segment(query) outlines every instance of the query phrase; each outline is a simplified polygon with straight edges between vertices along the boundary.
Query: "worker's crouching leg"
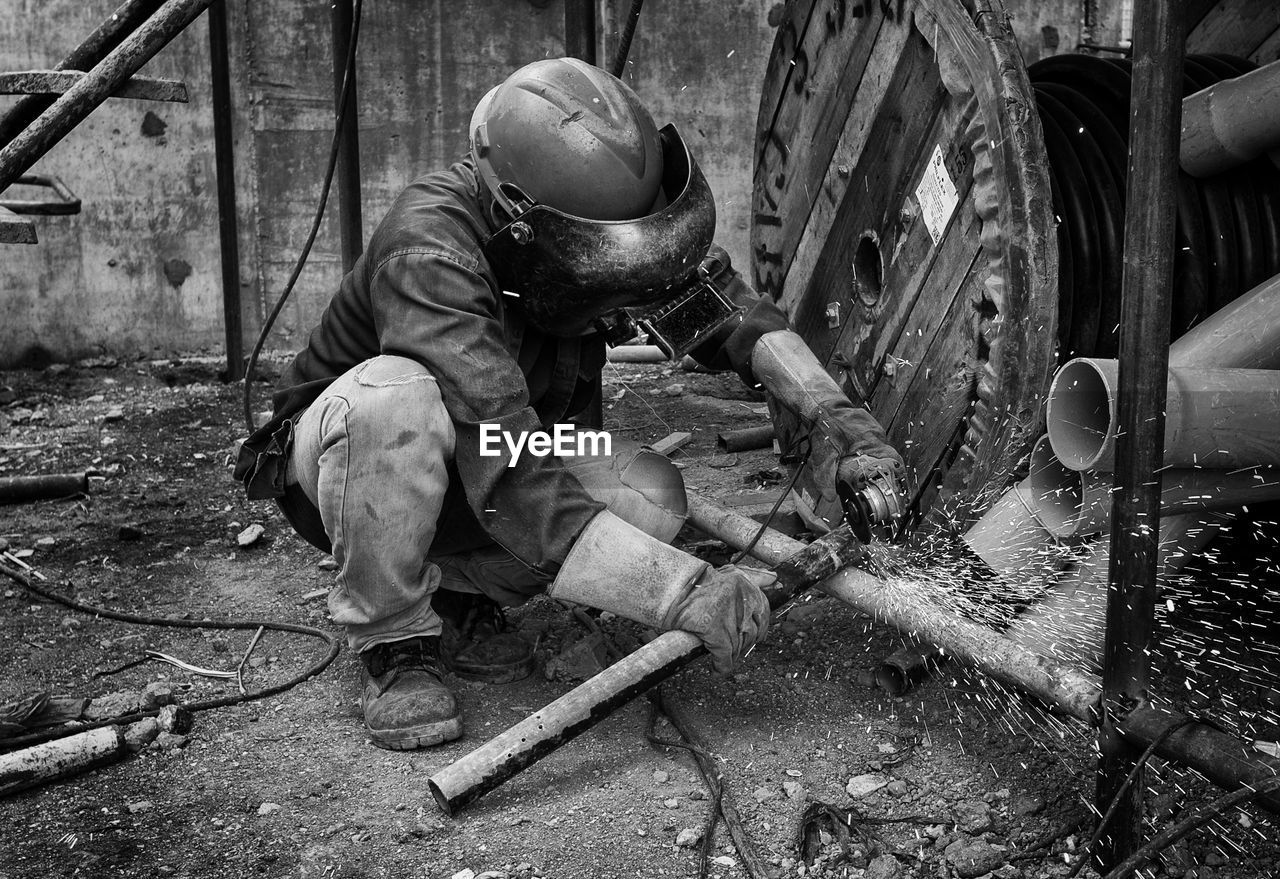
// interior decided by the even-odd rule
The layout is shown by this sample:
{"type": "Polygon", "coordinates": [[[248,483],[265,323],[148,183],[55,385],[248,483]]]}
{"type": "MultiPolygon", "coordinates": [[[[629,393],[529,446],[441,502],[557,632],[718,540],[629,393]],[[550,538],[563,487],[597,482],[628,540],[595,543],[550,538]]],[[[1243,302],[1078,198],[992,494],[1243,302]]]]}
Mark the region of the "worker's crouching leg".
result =
{"type": "Polygon", "coordinates": [[[456,437],[434,378],[420,364],[405,358],[381,355],[358,365],[331,384],[297,421],[288,475],[319,513],[339,571],[328,602],[332,619],[345,628],[349,645],[365,665],[364,705],[366,722],[375,744],[396,749],[421,747],[460,737],[461,721],[455,700],[442,682],[439,655],[440,619],[431,602],[441,580],[440,568],[426,560],[448,483],[446,463],[452,456],[456,437]]]}

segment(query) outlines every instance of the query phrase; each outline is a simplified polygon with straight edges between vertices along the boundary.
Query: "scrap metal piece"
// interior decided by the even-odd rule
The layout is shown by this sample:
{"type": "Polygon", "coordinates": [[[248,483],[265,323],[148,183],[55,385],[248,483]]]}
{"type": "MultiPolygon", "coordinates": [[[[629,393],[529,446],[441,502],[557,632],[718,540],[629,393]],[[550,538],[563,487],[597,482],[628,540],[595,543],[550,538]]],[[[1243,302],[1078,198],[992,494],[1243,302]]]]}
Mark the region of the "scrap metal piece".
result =
{"type": "MultiPolygon", "coordinates": [[[[86,73],[75,70],[26,70],[0,72],[0,94],[19,95],[61,95],[84,78],[86,73]]],[[[188,103],[188,92],[184,82],[144,76],[134,76],[127,80],[113,93],[112,97],[167,102],[188,103]]]]}
{"type": "Polygon", "coordinates": [[[146,656],[150,658],[165,662],[190,673],[205,677],[224,679],[234,679],[238,676],[236,671],[228,671],[204,668],[164,653],[152,650],[146,650],[146,656]]]}

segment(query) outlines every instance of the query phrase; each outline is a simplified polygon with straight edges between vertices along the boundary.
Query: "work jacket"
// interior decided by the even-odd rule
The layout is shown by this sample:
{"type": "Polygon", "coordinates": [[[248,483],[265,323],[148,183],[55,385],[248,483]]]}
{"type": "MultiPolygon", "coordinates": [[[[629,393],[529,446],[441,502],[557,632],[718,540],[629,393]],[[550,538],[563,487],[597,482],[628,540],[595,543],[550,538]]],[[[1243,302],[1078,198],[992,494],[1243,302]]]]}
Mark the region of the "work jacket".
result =
{"type": "MultiPolygon", "coordinates": [[[[503,294],[481,247],[492,231],[484,215],[482,185],[469,158],[442,171],[416,179],[400,194],[309,336],[307,344],[283,373],[273,397],[274,416],[243,443],[235,472],[253,499],[284,496],[287,456],[294,422],[333,380],[368,358],[386,353],[418,361],[434,376],[456,432],[450,480],[431,555],[463,552],[495,541],[533,569],[552,577],[586,523],[601,509],[555,456],[520,455],[513,466],[505,443],[498,456],[480,455],[481,425],[492,424],[514,435],[552,428],[581,414],[590,402],[606,358],[600,335],[560,338],[543,333],[525,322],[517,300],[503,294]]],[[[734,368],[750,382],[750,351],[761,334],[788,326],[784,315],[766,298],[760,297],[735,275],[727,293],[746,308],[746,316],[693,354],[713,368],[734,368]]]]}

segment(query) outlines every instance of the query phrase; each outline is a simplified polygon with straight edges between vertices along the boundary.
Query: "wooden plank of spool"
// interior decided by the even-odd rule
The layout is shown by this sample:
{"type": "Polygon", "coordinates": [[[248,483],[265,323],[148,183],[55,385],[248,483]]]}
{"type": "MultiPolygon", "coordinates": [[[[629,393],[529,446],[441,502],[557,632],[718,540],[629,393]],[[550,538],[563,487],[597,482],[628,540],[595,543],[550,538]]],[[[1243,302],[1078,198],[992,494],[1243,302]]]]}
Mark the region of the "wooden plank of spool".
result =
{"type": "MultiPolygon", "coordinates": [[[[790,236],[776,245],[780,250],[775,266],[788,282],[782,286],[780,304],[791,314],[817,264],[853,177],[853,168],[865,150],[872,127],[888,89],[868,87],[858,90],[821,185],[806,218],[787,217],[787,222],[779,226],[788,231],[790,236]],[[792,253],[789,239],[797,239],[792,253]]],[[[868,83],[878,83],[890,75],[906,47],[910,28],[895,28],[883,33],[869,61],[863,79],[868,83]]],[[[764,228],[753,224],[753,251],[759,256],[767,244],[763,240],[764,228]]],[[[861,180],[858,185],[865,189],[869,184],[861,180]]]]}
{"type": "Polygon", "coordinates": [[[784,92],[791,83],[791,77],[797,68],[802,70],[807,62],[800,52],[801,44],[808,25],[814,0],[791,0],[785,4],[772,52],[767,62],[754,140],[756,161],[758,166],[759,153],[772,128],[784,92]]]}
{"type": "MultiPolygon", "coordinates": [[[[908,376],[897,376],[918,366],[948,306],[972,261],[972,248],[962,245],[978,235],[978,221],[969,194],[972,183],[972,166],[964,152],[956,152],[944,163],[957,191],[957,209],[950,222],[962,224],[961,234],[947,234],[937,246],[913,197],[904,202],[905,193],[894,193],[889,204],[906,204],[908,209],[899,215],[895,240],[877,241],[865,234],[853,243],[842,242],[837,234],[828,239],[854,251],[849,280],[854,290],[850,319],[846,320],[834,348],[848,365],[846,377],[866,400],[877,399],[882,383],[904,386],[908,376]],[[945,298],[948,287],[953,293],[951,300],[934,302],[937,307],[915,309],[927,282],[945,298]],[[882,304],[884,290],[894,291],[882,304]]],[[[961,106],[951,101],[938,116],[935,125],[917,141],[922,144],[956,143],[968,124],[961,106]]],[[[934,154],[923,148],[914,158],[915,168],[898,176],[908,181],[921,179],[934,154]]],[[[892,410],[875,407],[887,428],[892,420],[892,410]]]]}
{"type": "MultiPolygon", "coordinates": [[[[753,271],[758,284],[778,297],[798,330],[848,390],[867,400],[907,458],[912,494],[922,510],[968,519],[991,497],[988,483],[1003,483],[1029,444],[1050,375],[1056,326],[1057,253],[1042,135],[1024,70],[1000,0],[981,0],[973,16],[956,0],[895,0],[886,16],[880,4],[850,4],[876,14],[847,18],[845,28],[828,27],[841,4],[833,0],[814,0],[800,47],[825,77],[842,70],[835,87],[825,92],[765,84],[780,106],[761,108],[752,235],[753,271]]],[[[778,36],[771,71],[797,49],[778,36]]]]}
{"type": "Polygon", "coordinates": [[[1252,57],[1264,42],[1280,25],[1280,4],[1272,0],[1220,0],[1187,34],[1186,53],[1223,53],[1252,57]]]}
{"type": "Polygon", "coordinates": [[[801,218],[813,207],[811,195],[821,183],[831,163],[832,156],[879,32],[887,16],[881,13],[854,15],[847,6],[836,4],[838,12],[820,5],[807,32],[802,50],[806,62],[804,72],[794,71],[792,91],[780,105],[768,136],[758,145],[757,172],[753,187],[753,213],[759,234],[753,237],[753,252],[759,254],[761,265],[767,265],[770,254],[782,257],[784,262],[757,277],[758,287],[776,298],[780,290],[776,286],[786,272],[787,254],[792,253],[804,221],[778,225],[771,220],[783,216],[801,218]],[[805,149],[795,149],[788,133],[805,132],[805,149]]]}

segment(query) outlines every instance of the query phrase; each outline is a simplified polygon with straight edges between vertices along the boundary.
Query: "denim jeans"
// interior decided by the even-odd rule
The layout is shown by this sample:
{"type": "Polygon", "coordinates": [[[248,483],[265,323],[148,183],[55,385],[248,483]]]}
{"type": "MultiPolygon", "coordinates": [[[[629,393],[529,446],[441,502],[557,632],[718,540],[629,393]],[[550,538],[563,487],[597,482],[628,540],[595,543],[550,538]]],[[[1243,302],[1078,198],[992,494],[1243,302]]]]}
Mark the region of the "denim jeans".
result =
{"type": "MultiPolygon", "coordinates": [[[[431,596],[440,588],[484,594],[504,605],[519,605],[545,589],[546,582],[497,544],[464,554],[449,554],[432,545],[448,482],[447,464],[454,454],[456,437],[434,377],[414,360],[385,354],[363,362],[335,380],[296,422],[287,475],[319,510],[339,571],[327,601],[333,621],[343,626],[353,651],[409,637],[440,634],[441,620],[431,607],[431,596]]],[[[684,486],[678,470],[661,456],[630,441],[613,438],[611,454],[568,458],[563,462],[596,500],[630,523],[669,543],[684,523],[684,486]]]]}

